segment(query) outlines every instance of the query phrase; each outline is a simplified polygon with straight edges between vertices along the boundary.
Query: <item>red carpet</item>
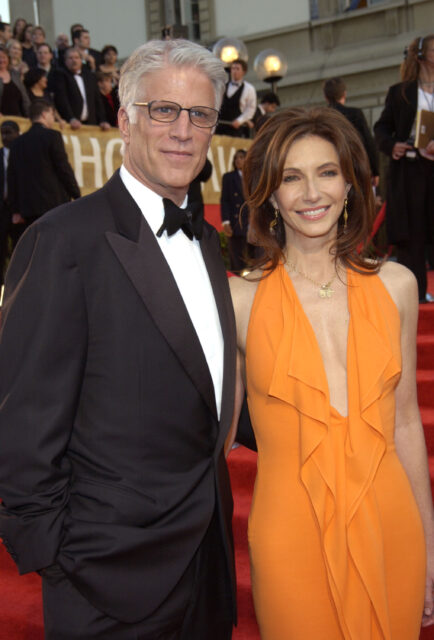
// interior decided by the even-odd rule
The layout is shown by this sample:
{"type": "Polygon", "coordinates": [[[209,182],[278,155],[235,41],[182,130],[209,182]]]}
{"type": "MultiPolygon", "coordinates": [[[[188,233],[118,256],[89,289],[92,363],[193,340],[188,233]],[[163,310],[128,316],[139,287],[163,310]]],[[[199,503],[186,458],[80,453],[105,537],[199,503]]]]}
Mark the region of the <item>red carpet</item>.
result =
{"type": "MultiPolygon", "coordinates": [[[[229,463],[235,500],[234,529],[239,593],[238,597],[239,615],[239,624],[233,635],[233,640],[260,640],[255,620],[250,588],[250,578],[246,531],[247,527],[247,520],[255,474],[256,455],[240,446],[231,453],[229,463]]],[[[43,640],[43,629],[41,605],[40,578],[36,573],[19,577],[14,564],[0,544],[0,640],[43,640]]],[[[432,486],[434,490],[434,304],[421,306],[418,341],[418,392],[430,460],[432,486]]],[[[420,640],[434,640],[434,627],[422,631],[420,640]]],[[[434,273],[430,272],[430,291],[434,294],[434,273]]]]}

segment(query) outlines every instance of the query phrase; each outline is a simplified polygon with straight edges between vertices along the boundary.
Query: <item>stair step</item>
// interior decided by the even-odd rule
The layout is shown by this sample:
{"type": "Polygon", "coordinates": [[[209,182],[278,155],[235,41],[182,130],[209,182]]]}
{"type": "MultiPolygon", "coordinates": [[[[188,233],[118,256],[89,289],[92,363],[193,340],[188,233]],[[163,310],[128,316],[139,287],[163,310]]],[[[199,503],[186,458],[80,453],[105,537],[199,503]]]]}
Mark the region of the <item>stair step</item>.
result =
{"type": "MultiPolygon", "coordinates": [[[[420,410],[422,422],[424,429],[425,438],[428,454],[430,456],[434,456],[434,408],[421,407],[420,410]]],[[[434,474],[432,474],[433,479],[434,478],[434,474]]]]}
{"type": "Polygon", "coordinates": [[[419,306],[419,316],[418,331],[418,335],[422,335],[431,333],[434,333],[434,304],[424,304],[419,306]]]}
{"type": "Polygon", "coordinates": [[[417,370],[416,374],[419,406],[432,407],[434,404],[434,369],[423,369],[421,370],[417,370]]]}
{"type": "Polygon", "coordinates": [[[434,333],[430,334],[426,334],[418,335],[417,342],[417,365],[418,369],[434,369],[434,333]]]}

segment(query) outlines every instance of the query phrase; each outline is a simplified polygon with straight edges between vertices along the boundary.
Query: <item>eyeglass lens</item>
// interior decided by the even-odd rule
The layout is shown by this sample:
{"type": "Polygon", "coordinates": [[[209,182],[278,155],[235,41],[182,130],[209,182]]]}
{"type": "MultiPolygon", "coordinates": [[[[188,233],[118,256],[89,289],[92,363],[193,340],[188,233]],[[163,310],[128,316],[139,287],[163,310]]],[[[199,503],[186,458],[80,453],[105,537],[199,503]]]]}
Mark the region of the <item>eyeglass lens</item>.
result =
{"type": "Polygon", "coordinates": [[[153,101],[149,103],[149,109],[150,117],[161,122],[172,122],[176,120],[182,110],[187,110],[189,113],[190,121],[195,125],[199,127],[210,127],[216,124],[218,117],[218,112],[210,107],[196,106],[186,109],[175,103],[167,101],[153,101]]]}

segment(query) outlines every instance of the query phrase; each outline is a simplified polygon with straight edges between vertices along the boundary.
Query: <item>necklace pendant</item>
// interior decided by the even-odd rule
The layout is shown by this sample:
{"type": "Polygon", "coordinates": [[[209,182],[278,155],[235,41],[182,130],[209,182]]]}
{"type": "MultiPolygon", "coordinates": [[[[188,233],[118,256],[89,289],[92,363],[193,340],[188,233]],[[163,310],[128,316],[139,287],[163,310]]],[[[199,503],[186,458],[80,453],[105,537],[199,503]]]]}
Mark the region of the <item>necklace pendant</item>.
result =
{"type": "Polygon", "coordinates": [[[319,292],[319,296],[323,299],[327,298],[331,298],[334,292],[329,283],[320,286],[319,292]]]}

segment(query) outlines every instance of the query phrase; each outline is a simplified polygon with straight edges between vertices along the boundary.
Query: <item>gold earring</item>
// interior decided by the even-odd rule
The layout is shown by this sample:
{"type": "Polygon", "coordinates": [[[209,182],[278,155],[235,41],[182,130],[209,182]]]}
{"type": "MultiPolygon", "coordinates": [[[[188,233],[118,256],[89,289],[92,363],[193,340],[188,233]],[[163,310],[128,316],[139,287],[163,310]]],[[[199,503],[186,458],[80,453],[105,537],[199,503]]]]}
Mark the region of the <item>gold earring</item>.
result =
{"type": "Polygon", "coordinates": [[[274,211],[274,217],[269,226],[269,231],[274,234],[275,232],[275,227],[277,226],[280,214],[279,209],[275,208],[274,211]]]}
{"type": "Polygon", "coordinates": [[[344,229],[348,228],[347,227],[348,217],[348,209],[347,211],[348,200],[349,199],[345,198],[344,203],[344,211],[343,215],[344,223],[344,229]]]}

